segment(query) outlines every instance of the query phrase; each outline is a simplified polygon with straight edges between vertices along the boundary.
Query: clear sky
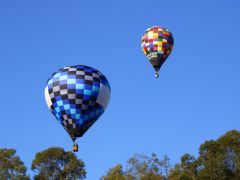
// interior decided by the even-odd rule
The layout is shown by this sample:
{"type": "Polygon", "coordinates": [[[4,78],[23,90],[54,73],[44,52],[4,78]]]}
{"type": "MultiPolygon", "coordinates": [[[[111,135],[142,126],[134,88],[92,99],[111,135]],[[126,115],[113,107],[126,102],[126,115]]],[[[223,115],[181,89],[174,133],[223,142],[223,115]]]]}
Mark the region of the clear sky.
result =
{"type": "Polygon", "coordinates": [[[97,179],[104,174],[109,168],[118,163],[125,163],[127,159],[136,153],[143,153],[149,155],[154,152],[161,156],[167,154],[174,164],[186,152],[197,156],[199,145],[208,139],[215,139],[229,130],[235,129],[239,130],[240,124],[240,57],[239,53],[240,31],[240,0],[203,0],[199,1],[185,0],[173,0],[169,1],[157,0],[121,0],[83,1],[43,0],[39,1],[23,0],[0,1],[0,63],[1,69],[0,98],[1,102],[0,109],[0,147],[15,148],[22,159],[29,169],[35,153],[52,146],[59,146],[68,150],[72,150],[72,142],[67,134],[47,108],[44,97],[44,90],[47,80],[51,74],[63,66],[81,64],[91,66],[101,71],[109,80],[112,91],[110,103],[104,114],[80,140],[77,156],[85,162],[87,173],[87,179],[97,179]],[[173,34],[175,41],[175,45],[172,53],[161,69],[159,79],[155,79],[153,69],[141,51],[141,37],[146,29],[154,25],[166,26],[173,34]]]}

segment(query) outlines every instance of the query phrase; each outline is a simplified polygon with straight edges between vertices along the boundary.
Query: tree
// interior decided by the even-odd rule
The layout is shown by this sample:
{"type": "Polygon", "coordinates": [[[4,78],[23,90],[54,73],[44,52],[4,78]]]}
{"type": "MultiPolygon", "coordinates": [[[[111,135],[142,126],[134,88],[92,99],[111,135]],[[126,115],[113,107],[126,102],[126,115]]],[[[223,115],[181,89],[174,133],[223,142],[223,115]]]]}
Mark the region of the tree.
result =
{"type": "Polygon", "coordinates": [[[203,144],[200,147],[199,156],[198,160],[200,164],[199,173],[199,178],[204,179],[232,179],[232,180],[236,179],[236,180],[240,179],[240,132],[233,130],[228,132],[217,140],[216,141],[210,140],[212,141],[207,141],[203,144]]]}
{"type": "Polygon", "coordinates": [[[122,166],[123,165],[119,164],[114,167],[109,169],[109,172],[108,170],[107,175],[102,177],[101,179],[104,180],[124,180],[126,179],[125,174],[123,171],[122,166]]]}
{"type": "Polygon", "coordinates": [[[194,157],[189,154],[186,154],[181,157],[181,163],[175,165],[170,171],[169,179],[172,180],[193,180],[197,179],[197,175],[198,163],[194,157]]]}
{"type": "Polygon", "coordinates": [[[125,170],[122,169],[122,165],[117,165],[109,170],[106,175],[101,178],[101,179],[106,180],[164,180],[167,176],[170,167],[169,162],[169,158],[166,156],[161,160],[158,159],[156,154],[152,154],[152,156],[150,157],[143,155],[136,154],[131,158],[127,161],[127,165],[125,170]]]}
{"type": "Polygon", "coordinates": [[[214,180],[240,180],[240,132],[233,130],[228,132],[215,141],[215,140],[206,141],[205,143],[200,146],[199,151],[199,157],[196,159],[192,156],[188,154],[184,155],[181,159],[181,163],[177,164],[171,169],[169,177],[170,180],[203,180],[207,179],[214,180]]]}
{"type": "Polygon", "coordinates": [[[216,140],[212,140],[206,141],[200,146],[198,159],[189,154],[186,154],[181,157],[181,161],[171,168],[170,169],[169,159],[166,155],[161,161],[157,157],[155,153],[150,157],[143,155],[136,155],[131,158],[127,161],[127,165],[124,171],[122,165],[118,165],[108,171],[106,175],[101,178],[104,180],[163,180],[167,179],[172,180],[207,180],[205,179],[214,180],[240,180],[240,131],[233,130],[228,132],[216,140]]]}
{"type": "Polygon", "coordinates": [[[35,179],[38,180],[51,180],[49,179],[58,180],[69,179],[73,180],[78,179],[84,179],[86,176],[86,172],[84,168],[84,163],[82,160],[78,159],[74,153],[70,151],[66,152],[63,148],[55,147],[51,147],[53,148],[48,148],[48,149],[38,153],[35,155],[35,159],[32,162],[32,164],[31,169],[36,172],[35,179]]]}
{"type": "Polygon", "coordinates": [[[14,149],[7,149],[3,148],[5,149],[0,149],[0,179],[5,179],[24,180],[28,180],[29,178],[26,174],[27,169],[24,165],[19,156],[16,155],[16,150],[14,149]]]}

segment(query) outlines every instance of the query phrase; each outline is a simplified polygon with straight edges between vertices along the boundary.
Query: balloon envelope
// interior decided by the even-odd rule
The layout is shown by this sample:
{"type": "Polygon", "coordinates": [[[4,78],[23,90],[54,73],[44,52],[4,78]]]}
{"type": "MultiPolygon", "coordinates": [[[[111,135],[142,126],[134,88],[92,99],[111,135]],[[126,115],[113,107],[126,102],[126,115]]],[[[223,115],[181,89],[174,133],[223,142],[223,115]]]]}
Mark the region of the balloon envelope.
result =
{"type": "Polygon", "coordinates": [[[71,137],[73,141],[77,138],[82,136],[95,122],[103,113],[107,106],[109,102],[111,91],[110,86],[105,76],[100,72],[94,68],[82,65],[78,65],[76,66],[71,66],[65,67],[59,70],[52,75],[47,82],[47,85],[45,89],[45,98],[48,106],[50,110],[56,118],[62,125],[71,137]]]}
{"type": "Polygon", "coordinates": [[[150,62],[153,66],[156,72],[156,76],[157,75],[160,68],[170,54],[172,50],[174,42],[174,41],[173,37],[171,33],[168,29],[159,26],[155,26],[146,30],[145,34],[142,37],[142,49],[145,55],[146,55],[150,62]]]}

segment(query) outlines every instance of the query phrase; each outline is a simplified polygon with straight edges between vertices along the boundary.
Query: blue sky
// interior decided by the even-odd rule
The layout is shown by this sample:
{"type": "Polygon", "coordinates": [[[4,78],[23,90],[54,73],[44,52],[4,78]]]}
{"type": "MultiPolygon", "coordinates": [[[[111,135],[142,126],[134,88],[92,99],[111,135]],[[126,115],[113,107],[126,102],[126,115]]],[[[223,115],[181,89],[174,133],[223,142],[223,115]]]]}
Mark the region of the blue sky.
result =
{"type": "Polygon", "coordinates": [[[127,159],[136,153],[143,153],[149,155],[154,152],[161,156],[167,154],[174,164],[185,153],[197,155],[199,145],[208,139],[215,139],[229,130],[235,129],[239,130],[240,110],[240,86],[239,82],[240,74],[240,57],[239,53],[240,31],[240,1],[215,0],[209,1],[174,0],[170,1],[156,0],[144,1],[140,0],[102,1],[72,1],[54,0],[50,1],[10,0],[0,2],[0,59],[1,71],[0,96],[1,102],[0,115],[0,147],[15,148],[29,169],[35,153],[52,146],[59,146],[71,151],[72,143],[67,134],[54,118],[48,109],[44,99],[44,90],[46,82],[50,75],[63,66],[81,64],[91,66],[101,71],[109,80],[112,91],[110,103],[105,113],[84,136],[79,142],[79,151],[77,155],[86,163],[87,179],[97,179],[104,174],[109,168],[118,163],[125,163],[127,159]],[[175,40],[175,45],[172,53],[161,69],[159,79],[155,79],[153,69],[143,54],[140,45],[141,37],[146,29],[154,25],[165,26],[171,30],[175,40]]]}

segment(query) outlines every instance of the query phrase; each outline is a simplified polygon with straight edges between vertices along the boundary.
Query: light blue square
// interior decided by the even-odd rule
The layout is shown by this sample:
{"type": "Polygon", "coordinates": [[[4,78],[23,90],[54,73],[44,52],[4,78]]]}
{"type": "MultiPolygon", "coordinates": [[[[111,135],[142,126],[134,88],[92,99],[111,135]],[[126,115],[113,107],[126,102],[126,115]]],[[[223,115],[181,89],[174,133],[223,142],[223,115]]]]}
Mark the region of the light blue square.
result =
{"type": "Polygon", "coordinates": [[[91,96],[92,95],[92,91],[90,90],[84,90],[84,94],[87,95],[91,96]]]}
{"type": "Polygon", "coordinates": [[[70,109],[70,108],[69,104],[65,104],[67,105],[64,105],[64,109],[66,110],[70,109]]]}
{"type": "Polygon", "coordinates": [[[76,109],[70,109],[70,113],[73,114],[77,113],[76,112],[76,109]]]}
{"type": "Polygon", "coordinates": [[[53,83],[53,79],[51,79],[48,81],[48,85],[49,85],[53,83]]]}
{"type": "Polygon", "coordinates": [[[57,78],[60,77],[60,73],[55,73],[57,74],[54,74],[53,78],[57,78]]]}
{"type": "Polygon", "coordinates": [[[68,76],[67,75],[64,75],[60,76],[59,80],[61,81],[62,80],[67,80],[68,76]]]}
{"type": "Polygon", "coordinates": [[[58,114],[60,112],[60,108],[58,107],[56,107],[55,110],[58,114]]]}
{"type": "Polygon", "coordinates": [[[61,101],[57,101],[57,105],[60,106],[64,105],[63,104],[63,102],[61,101]]]}
{"type": "Polygon", "coordinates": [[[99,92],[99,88],[96,86],[92,86],[92,90],[96,92],[99,92]]]}
{"type": "Polygon", "coordinates": [[[67,82],[67,84],[76,84],[76,79],[68,79],[67,82]]]}
{"type": "Polygon", "coordinates": [[[84,84],[76,84],[76,89],[84,89],[84,84]]]}
{"type": "Polygon", "coordinates": [[[60,118],[59,114],[55,114],[56,118],[59,119],[60,118]]]}

